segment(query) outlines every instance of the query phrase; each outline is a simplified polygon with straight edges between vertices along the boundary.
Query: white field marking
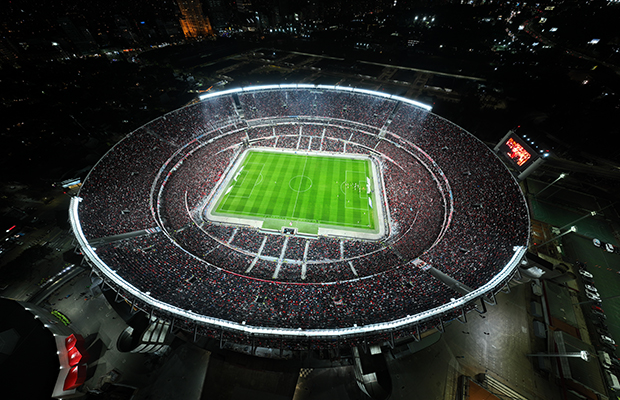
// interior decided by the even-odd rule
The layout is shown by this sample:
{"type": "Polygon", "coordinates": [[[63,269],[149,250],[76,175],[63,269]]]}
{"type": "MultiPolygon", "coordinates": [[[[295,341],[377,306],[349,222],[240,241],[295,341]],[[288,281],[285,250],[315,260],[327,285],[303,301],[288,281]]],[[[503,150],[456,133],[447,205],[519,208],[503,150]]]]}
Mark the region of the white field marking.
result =
{"type": "MultiPolygon", "coordinates": [[[[346,170],[345,173],[345,181],[341,186],[341,190],[344,194],[345,198],[345,209],[348,209],[362,211],[366,211],[368,210],[368,206],[362,208],[356,207],[351,207],[347,205],[349,201],[347,195],[347,190],[343,189],[343,185],[345,185],[348,183],[354,184],[355,183],[349,181],[348,176],[349,173],[354,174],[361,174],[361,172],[352,171],[346,170]]],[[[363,200],[362,192],[360,189],[358,197],[363,200]]],[[[366,183],[361,181],[357,183],[362,187],[362,186],[366,183]]],[[[361,204],[366,204],[362,202],[361,204]]]]}
{"type": "MultiPolygon", "coordinates": [[[[295,202],[291,218],[294,218],[297,204],[300,192],[299,190],[303,181],[303,179],[304,178],[300,179],[299,187],[298,188],[295,202]]],[[[301,176],[303,177],[304,176],[305,172],[305,169],[307,164],[308,156],[306,156],[304,161],[304,165],[301,176]]]]}
{"type": "MultiPolygon", "coordinates": [[[[248,163],[251,164],[255,164],[262,165],[261,169],[255,181],[251,191],[247,196],[243,196],[239,195],[229,194],[228,198],[235,198],[248,199],[252,196],[254,188],[261,182],[262,182],[263,177],[262,176],[262,171],[264,170],[265,164],[263,163],[248,163]]],[[[245,174],[242,182],[237,185],[242,186],[245,182],[245,180],[248,175],[249,174],[245,174]]]]}
{"type": "MultiPolygon", "coordinates": [[[[365,173],[364,173],[366,182],[363,182],[367,185],[366,189],[367,189],[365,194],[367,195],[370,200],[374,199],[370,190],[370,178],[369,180],[370,171],[368,171],[368,163],[364,163],[364,169],[365,173]]],[[[367,226],[370,227],[371,219],[370,217],[371,213],[375,213],[373,208],[369,206],[365,215],[367,215],[367,226]]],[[[360,193],[360,198],[361,196],[361,191],[360,193]]]]}
{"type": "Polygon", "coordinates": [[[293,176],[289,181],[289,188],[293,191],[301,192],[305,192],[311,189],[313,185],[313,181],[308,177],[304,175],[295,175],[297,176],[293,176]],[[305,177],[310,181],[310,185],[307,190],[306,188],[304,191],[298,190],[292,187],[291,185],[291,181],[299,176],[301,181],[299,185],[299,190],[301,187],[303,182],[303,178],[305,177]]]}

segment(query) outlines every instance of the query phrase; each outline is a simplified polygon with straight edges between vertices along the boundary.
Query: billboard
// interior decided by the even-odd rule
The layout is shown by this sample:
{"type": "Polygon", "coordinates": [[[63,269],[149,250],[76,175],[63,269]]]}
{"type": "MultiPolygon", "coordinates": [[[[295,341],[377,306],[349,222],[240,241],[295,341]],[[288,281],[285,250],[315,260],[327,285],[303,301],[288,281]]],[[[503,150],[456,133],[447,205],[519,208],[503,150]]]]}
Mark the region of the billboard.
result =
{"type": "Polygon", "coordinates": [[[541,155],[537,152],[522,138],[512,132],[508,137],[504,139],[503,143],[499,144],[499,152],[504,158],[508,159],[511,164],[520,171],[524,171],[537,160],[541,158],[541,155]]]}

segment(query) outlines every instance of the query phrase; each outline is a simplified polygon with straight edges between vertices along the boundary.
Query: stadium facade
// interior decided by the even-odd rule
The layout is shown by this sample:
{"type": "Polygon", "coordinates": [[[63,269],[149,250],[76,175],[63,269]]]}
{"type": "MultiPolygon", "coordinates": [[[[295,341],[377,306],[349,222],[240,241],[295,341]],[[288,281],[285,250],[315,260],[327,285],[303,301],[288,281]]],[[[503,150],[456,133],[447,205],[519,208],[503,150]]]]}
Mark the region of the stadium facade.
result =
{"type": "Polygon", "coordinates": [[[398,96],[348,87],[301,84],[247,87],[203,95],[201,101],[165,115],[137,129],[114,146],[92,169],[70,206],[70,223],[82,253],[97,275],[132,306],[194,334],[258,346],[288,348],[328,347],[390,341],[418,334],[456,318],[464,319],[467,311],[483,309],[515,274],[529,242],[529,212],[519,185],[497,156],[483,143],[458,126],[432,113],[428,106],[398,96]],[[368,157],[376,167],[381,200],[372,207],[381,209],[383,234],[372,239],[338,234],[338,230],[322,229],[316,234],[266,228],[259,222],[210,220],[205,210],[226,190],[238,161],[250,148],[308,155],[368,157]]]}

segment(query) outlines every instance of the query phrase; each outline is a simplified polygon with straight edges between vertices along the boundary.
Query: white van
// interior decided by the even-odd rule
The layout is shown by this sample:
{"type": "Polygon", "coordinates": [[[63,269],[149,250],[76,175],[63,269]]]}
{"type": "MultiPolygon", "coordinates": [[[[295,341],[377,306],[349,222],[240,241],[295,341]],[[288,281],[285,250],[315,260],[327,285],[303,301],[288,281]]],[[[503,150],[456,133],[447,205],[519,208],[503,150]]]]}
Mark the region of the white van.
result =
{"type": "Polygon", "coordinates": [[[607,352],[605,351],[598,351],[598,357],[600,361],[604,368],[608,368],[607,369],[611,367],[611,358],[607,352]]]}
{"type": "Polygon", "coordinates": [[[620,382],[616,376],[608,370],[604,370],[606,378],[607,378],[607,382],[610,388],[614,390],[620,390],[620,382]]]}

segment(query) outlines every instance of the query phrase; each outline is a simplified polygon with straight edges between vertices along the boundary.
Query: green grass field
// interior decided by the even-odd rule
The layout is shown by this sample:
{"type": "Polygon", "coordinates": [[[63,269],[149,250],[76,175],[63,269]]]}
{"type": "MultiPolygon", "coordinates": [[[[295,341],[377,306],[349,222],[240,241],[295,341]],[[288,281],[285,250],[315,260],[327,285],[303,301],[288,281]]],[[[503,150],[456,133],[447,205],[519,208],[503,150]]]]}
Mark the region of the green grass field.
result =
{"type": "Polygon", "coordinates": [[[374,180],[370,160],[345,158],[320,155],[304,155],[276,152],[250,151],[222,192],[214,209],[214,215],[263,220],[263,228],[280,229],[284,226],[292,226],[305,233],[316,233],[319,226],[337,227],[358,230],[374,230],[376,223],[376,213],[369,203],[369,195],[373,205],[376,204],[374,193],[368,194],[367,187],[367,179],[374,180]]]}

